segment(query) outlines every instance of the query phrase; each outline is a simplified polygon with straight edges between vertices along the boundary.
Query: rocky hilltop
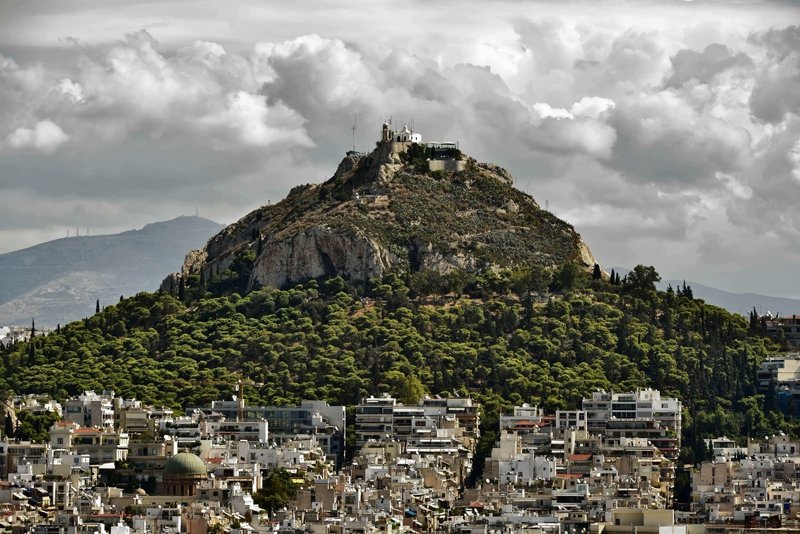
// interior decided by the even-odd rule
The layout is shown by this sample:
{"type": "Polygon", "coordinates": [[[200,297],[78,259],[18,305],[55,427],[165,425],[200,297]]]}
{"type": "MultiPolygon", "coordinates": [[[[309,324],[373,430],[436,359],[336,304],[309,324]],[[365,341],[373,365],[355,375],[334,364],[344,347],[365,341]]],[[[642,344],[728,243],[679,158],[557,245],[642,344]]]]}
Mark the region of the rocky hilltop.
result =
{"type": "Polygon", "coordinates": [[[460,152],[456,147],[396,141],[398,132],[385,131],[372,153],[348,153],[331,178],[324,183],[294,187],[283,201],[257,209],[211,238],[205,248],[188,254],[181,272],[169,276],[161,288],[176,289],[181,276],[198,275],[207,279],[227,270],[235,260],[247,253],[252,261],[247,290],[269,285],[278,287],[322,276],[340,275],[351,280],[365,280],[392,270],[408,271],[435,270],[443,273],[458,269],[473,271],[524,264],[557,265],[574,260],[588,267],[595,263],[591,253],[572,226],[539,207],[533,198],[513,187],[511,174],[496,165],[480,163],[460,152]]]}

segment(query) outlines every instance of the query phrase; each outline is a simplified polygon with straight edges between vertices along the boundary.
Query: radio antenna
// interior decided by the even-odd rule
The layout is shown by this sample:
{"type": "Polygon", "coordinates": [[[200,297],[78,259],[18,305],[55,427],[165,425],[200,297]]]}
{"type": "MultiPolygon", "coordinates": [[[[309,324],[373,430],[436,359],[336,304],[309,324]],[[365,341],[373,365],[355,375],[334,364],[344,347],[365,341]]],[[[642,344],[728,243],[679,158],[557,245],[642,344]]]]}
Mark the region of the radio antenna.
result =
{"type": "Polygon", "coordinates": [[[352,127],[351,126],[352,134],[352,151],[355,152],[355,134],[357,127],[357,116],[354,112],[354,117],[352,127]]]}

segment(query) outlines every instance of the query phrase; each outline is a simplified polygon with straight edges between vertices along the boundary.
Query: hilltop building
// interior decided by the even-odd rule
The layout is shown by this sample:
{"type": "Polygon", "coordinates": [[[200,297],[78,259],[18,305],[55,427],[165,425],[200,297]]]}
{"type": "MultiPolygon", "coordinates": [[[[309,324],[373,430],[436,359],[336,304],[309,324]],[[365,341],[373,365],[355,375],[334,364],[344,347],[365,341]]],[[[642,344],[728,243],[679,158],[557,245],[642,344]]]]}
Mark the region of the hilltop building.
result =
{"type": "MultiPolygon", "coordinates": [[[[428,171],[463,171],[466,167],[466,162],[462,159],[458,144],[453,142],[429,142],[424,145],[427,151],[428,171]]],[[[404,152],[411,144],[422,144],[422,135],[404,124],[401,130],[392,130],[389,121],[382,124],[381,142],[402,145],[392,147],[394,152],[404,152]]]]}

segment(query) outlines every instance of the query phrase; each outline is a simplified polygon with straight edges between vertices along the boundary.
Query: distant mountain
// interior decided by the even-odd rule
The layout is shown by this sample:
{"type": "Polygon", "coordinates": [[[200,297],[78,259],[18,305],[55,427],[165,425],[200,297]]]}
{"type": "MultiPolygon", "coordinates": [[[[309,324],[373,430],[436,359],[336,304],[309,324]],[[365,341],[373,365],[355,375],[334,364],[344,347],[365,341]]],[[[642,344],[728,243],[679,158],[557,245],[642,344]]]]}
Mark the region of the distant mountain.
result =
{"type": "MultiPolygon", "coordinates": [[[[754,308],[761,314],[769,312],[783,316],[800,315],[800,299],[768,296],[754,293],[733,293],[692,281],[686,280],[686,284],[690,286],[694,297],[701,299],[710,304],[724,308],[732,312],[747,315],[754,308]]],[[[670,284],[674,289],[683,284],[683,280],[663,280],[658,285],[658,289],[665,290],[670,284]]],[[[624,275],[630,270],[622,267],[614,267],[615,271],[624,275]]]]}
{"type": "Polygon", "coordinates": [[[179,267],[188,251],[202,245],[223,226],[201,217],[188,216],[146,225],[141,229],[110,235],[88,236],[64,238],[44,243],[25,249],[0,255],[0,325],[29,324],[34,317],[38,326],[53,326],[81,318],[94,313],[96,300],[100,300],[101,306],[118,302],[120,295],[129,296],[145,290],[155,290],[165,275],[179,267]]]}

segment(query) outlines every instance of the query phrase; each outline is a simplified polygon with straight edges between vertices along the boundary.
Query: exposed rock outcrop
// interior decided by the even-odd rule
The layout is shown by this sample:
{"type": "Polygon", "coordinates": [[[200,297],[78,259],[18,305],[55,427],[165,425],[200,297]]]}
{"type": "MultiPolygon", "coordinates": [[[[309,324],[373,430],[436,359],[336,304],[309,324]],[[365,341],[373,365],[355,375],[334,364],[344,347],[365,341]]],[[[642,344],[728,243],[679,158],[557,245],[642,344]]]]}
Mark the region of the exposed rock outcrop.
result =
{"type": "MultiPolygon", "coordinates": [[[[511,175],[501,167],[465,157],[465,170],[454,172],[429,172],[421,146],[384,141],[370,154],[347,153],[331,179],[323,184],[296,186],[282,202],[257,209],[212,238],[203,250],[188,254],[180,275],[203,274],[207,279],[224,271],[246,252],[252,260],[248,289],[264,286],[282,286],[314,278],[337,275],[353,280],[365,280],[393,270],[405,271],[432,270],[444,273],[458,269],[472,271],[526,264],[553,266],[575,260],[590,269],[595,260],[585,243],[570,225],[540,208],[533,198],[513,188],[511,175]]],[[[179,280],[176,275],[162,285],[175,288],[179,280]]]]}
{"type": "Polygon", "coordinates": [[[348,279],[363,280],[382,275],[391,268],[393,262],[388,251],[362,233],[353,237],[334,232],[330,227],[316,226],[284,240],[271,242],[264,247],[262,252],[256,259],[251,276],[250,286],[280,286],[287,283],[325,276],[333,276],[340,275],[348,279]]]}

